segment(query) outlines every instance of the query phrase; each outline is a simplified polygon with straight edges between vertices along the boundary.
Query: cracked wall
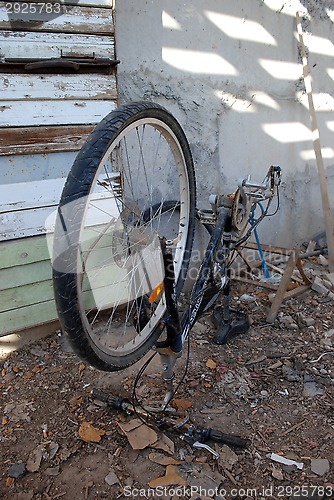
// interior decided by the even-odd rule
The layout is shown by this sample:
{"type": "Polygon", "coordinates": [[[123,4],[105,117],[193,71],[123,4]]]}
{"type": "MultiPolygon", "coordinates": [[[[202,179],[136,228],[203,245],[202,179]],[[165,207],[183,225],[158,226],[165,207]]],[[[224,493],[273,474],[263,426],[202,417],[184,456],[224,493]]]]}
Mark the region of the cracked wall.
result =
{"type": "Polygon", "coordinates": [[[171,0],[167,3],[160,0],[116,1],[116,39],[117,55],[121,62],[118,69],[118,83],[121,102],[132,100],[152,100],[163,105],[177,117],[186,132],[194,156],[199,206],[206,207],[208,194],[233,190],[239,178],[249,173],[255,178],[262,178],[270,164],[280,164],[284,175],[281,193],[281,210],[273,219],[269,219],[260,227],[260,237],[265,242],[289,246],[307,239],[324,227],[318,178],[298,45],[295,16],[297,10],[302,14],[316,109],[331,204],[334,205],[334,114],[334,9],[330,1],[305,0],[284,2],[280,0],[236,0],[232,2],[215,0],[184,2],[171,0]]]}

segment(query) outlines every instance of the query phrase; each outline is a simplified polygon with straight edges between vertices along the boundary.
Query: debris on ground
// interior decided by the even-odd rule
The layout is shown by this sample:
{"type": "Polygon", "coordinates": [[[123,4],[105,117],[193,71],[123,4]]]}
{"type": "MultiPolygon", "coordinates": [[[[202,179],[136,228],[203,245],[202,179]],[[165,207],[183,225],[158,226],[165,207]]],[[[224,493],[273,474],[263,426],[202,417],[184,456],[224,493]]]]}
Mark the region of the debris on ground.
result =
{"type": "MultiPolygon", "coordinates": [[[[298,297],[284,300],[274,323],[268,324],[265,320],[270,304],[269,295],[257,286],[238,284],[233,287],[233,306],[237,308],[242,296],[242,306],[249,314],[251,326],[249,331],[235,337],[222,346],[212,343],[215,333],[210,314],[203,316],[195,326],[190,337],[190,358],[185,383],[181,385],[172,406],[173,411],[186,415],[193,424],[248,438],[249,445],[245,450],[219,443],[207,443],[219,458],[205,448],[194,448],[177,433],[153,429],[134,416],[127,416],[94,399],[91,393],[93,389],[129,398],[138,366],[112,374],[97,371],[83,364],[71,351],[60,332],[13,353],[1,362],[0,447],[1,458],[0,497],[5,500],[86,499],[120,498],[153,488],[202,488],[199,498],[214,498],[204,494],[221,487],[227,492],[250,488],[273,488],[306,485],[325,487],[334,494],[334,300],[334,275],[328,272],[325,261],[317,255],[304,261],[303,267],[314,285],[298,297]]],[[[165,394],[159,361],[157,356],[137,384],[141,401],[161,401],[165,394]]],[[[186,365],[186,351],[178,362],[180,378],[186,365]]],[[[186,489],[184,495],[178,498],[190,498],[186,489]]]]}

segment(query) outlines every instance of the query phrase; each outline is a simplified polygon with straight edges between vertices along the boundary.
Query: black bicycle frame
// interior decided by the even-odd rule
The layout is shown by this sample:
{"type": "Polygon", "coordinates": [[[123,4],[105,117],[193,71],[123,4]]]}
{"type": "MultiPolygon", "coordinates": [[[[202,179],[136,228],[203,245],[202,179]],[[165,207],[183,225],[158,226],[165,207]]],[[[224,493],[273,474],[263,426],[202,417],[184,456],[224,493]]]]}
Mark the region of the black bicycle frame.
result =
{"type": "MultiPolygon", "coordinates": [[[[212,232],[198,275],[198,277],[192,289],[190,302],[189,306],[182,316],[181,321],[178,318],[178,309],[176,297],[174,290],[175,285],[170,256],[164,244],[162,244],[164,258],[165,274],[165,292],[167,313],[164,321],[166,326],[167,334],[167,340],[163,342],[156,342],[156,349],[169,347],[174,352],[180,352],[183,344],[192,328],[203,310],[203,300],[211,277],[212,267],[217,250],[221,243],[224,232],[230,229],[231,223],[230,211],[225,208],[218,208],[217,220],[212,232]]],[[[208,302],[213,302],[222,291],[222,287],[214,292],[214,299],[212,295],[208,302]]]]}

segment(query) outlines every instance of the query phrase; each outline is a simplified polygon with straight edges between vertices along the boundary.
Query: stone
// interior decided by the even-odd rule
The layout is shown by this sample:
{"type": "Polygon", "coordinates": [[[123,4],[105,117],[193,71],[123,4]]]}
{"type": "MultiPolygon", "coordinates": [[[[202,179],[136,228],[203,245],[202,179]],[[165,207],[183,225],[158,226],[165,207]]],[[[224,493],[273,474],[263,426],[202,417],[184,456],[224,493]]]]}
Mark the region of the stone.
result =
{"type": "Polygon", "coordinates": [[[24,463],[20,463],[18,464],[14,464],[9,467],[8,472],[8,476],[15,479],[22,478],[26,473],[26,468],[24,463]]]}
{"type": "Polygon", "coordinates": [[[285,365],[283,365],[282,368],[282,373],[285,379],[290,382],[295,382],[300,381],[301,378],[298,372],[293,368],[289,366],[285,365]]]}
{"type": "Polygon", "coordinates": [[[320,294],[328,294],[329,290],[328,289],[325,285],[323,281],[317,276],[316,276],[311,286],[312,290],[313,290],[320,294]]]}
{"type": "Polygon", "coordinates": [[[306,397],[314,397],[318,395],[324,395],[324,391],[320,388],[318,387],[316,383],[312,381],[313,382],[306,382],[304,383],[303,396],[306,397]]]}
{"type": "Polygon", "coordinates": [[[329,462],[327,459],[312,459],[311,462],[311,468],[312,472],[313,472],[319,476],[322,476],[329,472],[330,467],[329,462]]]}
{"type": "Polygon", "coordinates": [[[297,330],[299,329],[298,325],[290,315],[283,315],[279,320],[281,325],[288,329],[297,330]]]}
{"type": "Polygon", "coordinates": [[[119,484],[119,480],[114,470],[110,470],[110,471],[106,477],[105,476],[105,481],[109,486],[113,486],[115,484],[119,484]]]}
{"type": "Polygon", "coordinates": [[[54,467],[50,468],[47,468],[44,472],[46,475],[51,476],[55,476],[59,475],[60,471],[59,465],[54,467]]]}
{"type": "Polygon", "coordinates": [[[240,297],[240,301],[244,303],[251,303],[256,301],[256,297],[255,297],[252,295],[246,294],[242,294],[240,297]]]}
{"type": "Polygon", "coordinates": [[[238,462],[238,457],[231,448],[230,449],[227,445],[223,445],[220,450],[219,452],[220,456],[220,461],[225,468],[229,470],[232,470],[233,466],[238,462]]]}
{"type": "Polygon", "coordinates": [[[332,286],[334,286],[334,273],[328,273],[326,276],[326,278],[329,279],[327,280],[331,282],[332,286]]]}
{"type": "Polygon", "coordinates": [[[319,263],[323,266],[325,267],[328,266],[328,259],[322,255],[320,254],[318,258],[319,263]]]}
{"type": "Polygon", "coordinates": [[[41,463],[45,450],[44,446],[42,445],[38,445],[35,449],[30,452],[26,468],[30,472],[36,472],[39,470],[41,463]]]}

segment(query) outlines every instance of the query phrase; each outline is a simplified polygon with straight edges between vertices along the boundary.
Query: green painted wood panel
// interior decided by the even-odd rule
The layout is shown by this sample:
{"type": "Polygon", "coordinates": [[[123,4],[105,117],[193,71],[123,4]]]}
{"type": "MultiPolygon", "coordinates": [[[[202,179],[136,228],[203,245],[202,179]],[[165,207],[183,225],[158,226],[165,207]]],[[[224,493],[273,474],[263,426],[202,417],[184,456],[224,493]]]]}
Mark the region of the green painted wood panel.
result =
{"type": "Polygon", "coordinates": [[[56,320],[57,316],[53,295],[51,263],[45,235],[9,241],[0,243],[0,335],[4,335],[29,328],[56,320]]]}
{"type": "Polygon", "coordinates": [[[51,322],[57,319],[57,315],[54,300],[50,301],[44,302],[34,304],[14,310],[4,312],[0,314],[0,335],[5,335],[10,333],[19,331],[45,323],[51,322]]]}
{"type": "Polygon", "coordinates": [[[51,279],[52,274],[51,265],[50,261],[42,261],[40,262],[36,262],[23,266],[11,267],[13,268],[0,269],[0,291],[32,283],[37,283],[51,279]]]}
{"type": "Polygon", "coordinates": [[[45,235],[38,237],[32,237],[0,243],[0,269],[2,269],[19,266],[41,261],[48,260],[50,258],[45,235]]]}
{"type": "Polygon", "coordinates": [[[0,313],[6,311],[13,310],[33,304],[50,300],[53,300],[54,297],[52,281],[50,280],[31,284],[0,291],[0,295],[1,299],[0,304],[0,313]]]}

